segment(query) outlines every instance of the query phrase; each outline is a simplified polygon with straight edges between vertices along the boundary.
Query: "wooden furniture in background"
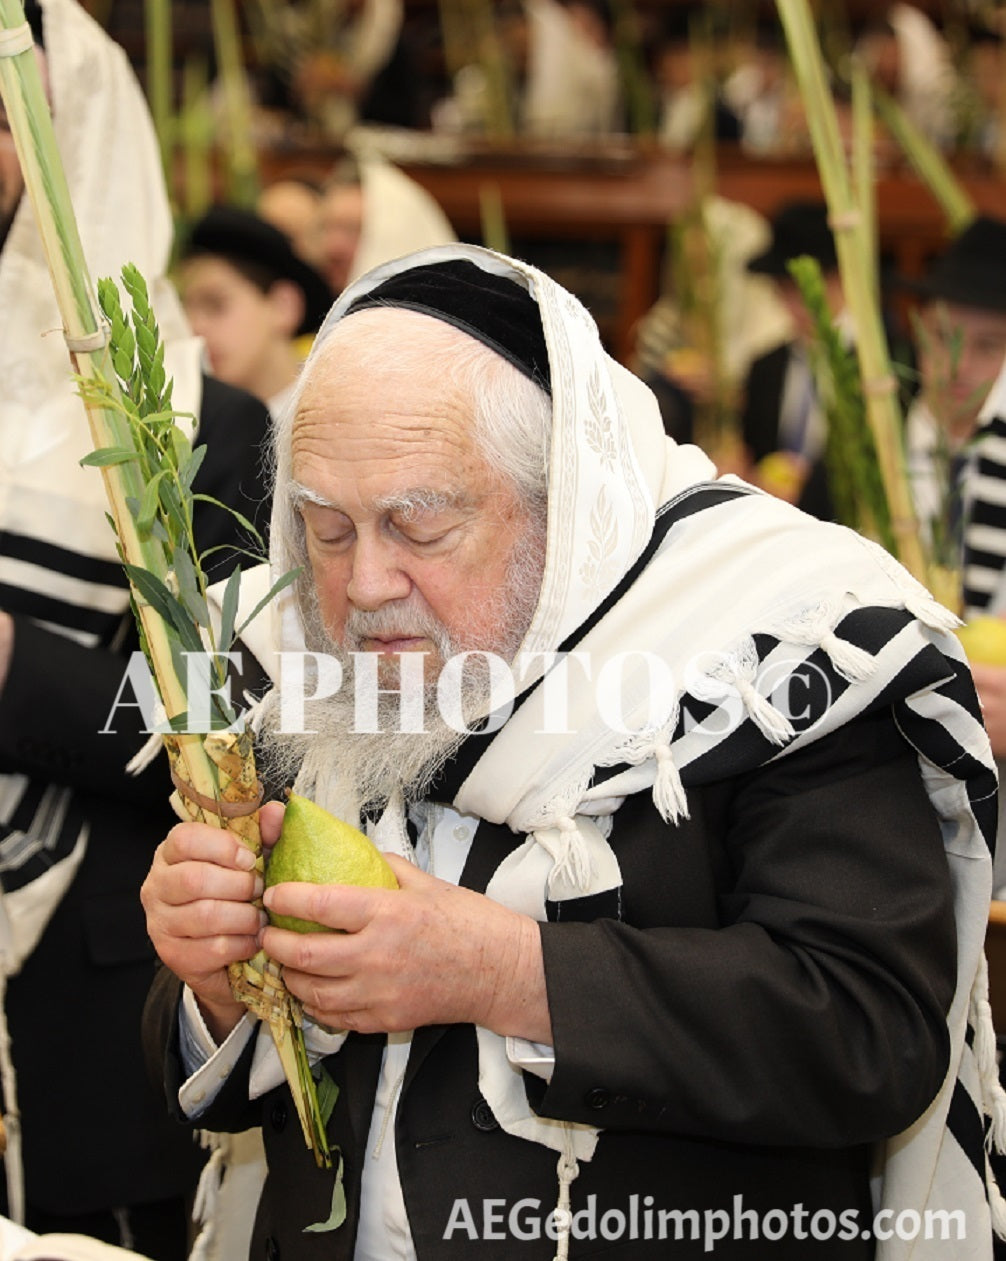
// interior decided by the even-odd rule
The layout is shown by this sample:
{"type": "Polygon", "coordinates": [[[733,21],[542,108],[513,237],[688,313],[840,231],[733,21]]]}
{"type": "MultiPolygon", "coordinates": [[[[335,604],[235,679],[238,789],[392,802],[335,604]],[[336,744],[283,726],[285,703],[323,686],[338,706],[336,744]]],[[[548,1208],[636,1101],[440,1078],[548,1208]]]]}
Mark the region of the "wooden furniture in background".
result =
{"type": "MultiPolygon", "coordinates": [[[[692,191],[691,167],[687,160],[626,143],[586,152],[570,148],[555,153],[518,143],[506,149],[472,145],[453,154],[451,161],[409,156],[407,135],[397,164],[435,196],[463,240],[481,241],[480,195],[487,186],[498,188],[508,229],[514,241],[610,242],[617,248],[618,274],[617,308],[607,333],[614,353],[624,361],[631,350],[635,324],[656,299],[660,289],[662,257],[669,224],[682,214],[692,191]]],[[[917,277],[946,241],[944,216],[925,186],[909,171],[898,169],[879,173],[877,184],[880,245],[893,270],[904,277],[917,277]]],[[[750,205],[768,217],[786,200],[821,197],[817,170],[811,160],[754,160],[739,151],[722,150],[718,156],[717,190],[721,195],[750,205]]],[[[331,151],[298,149],[262,153],[262,174],[266,181],[292,169],[310,169],[323,176],[335,159],[331,151]]],[[[990,171],[977,169],[961,173],[964,182],[979,209],[1006,219],[1006,180],[990,171]]],[[[426,152],[423,137],[416,137],[415,154],[426,152]]]]}

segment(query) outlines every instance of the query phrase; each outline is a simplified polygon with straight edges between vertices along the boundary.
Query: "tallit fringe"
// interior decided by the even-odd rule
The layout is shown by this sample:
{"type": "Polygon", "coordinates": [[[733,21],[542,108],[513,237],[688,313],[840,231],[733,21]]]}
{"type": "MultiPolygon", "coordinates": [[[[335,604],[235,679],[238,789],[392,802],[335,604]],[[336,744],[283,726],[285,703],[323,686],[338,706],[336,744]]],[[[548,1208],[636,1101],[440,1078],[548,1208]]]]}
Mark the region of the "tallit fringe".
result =
{"type": "Polygon", "coordinates": [[[661,817],[666,822],[675,824],[682,818],[686,819],[690,817],[685,790],[670,747],[667,743],[655,746],[654,753],[656,771],[653,789],[653,802],[661,817]]]}
{"type": "Polygon", "coordinates": [[[951,632],[961,625],[961,618],[941,604],[919,584],[916,592],[911,590],[905,592],[905,608],[918,620],[931,629],[943,632],[951,632]]]}
{"type": "Polygon", "coordinates": [[[636,765],[651,760],[655,762],[655,775],[652,793],[655,807],[664,821],[673,824],[684,818],[689,818],[689,810],[685,790],[672,752],[671,743],[677,726],[681,699],[676,697],[668,719],[658,729],[640,733],[618,747],[614,760],[636,765]]]}
{"type": "Polygon", "coordinates": [[[795,730],[787,717],[760,694],[749,679],[738,676],[735,681],[739,693],[749,716],[767,738],[777,745],[783,745],[795,735],[795,730]]]}
{"type": "Polygon", "coordinates": [[[748,716],[768,740],[777,745],[783,745],[796,734],[790,720],[765,697],[760,694],[755,686],[759,660],[753,639],[748,637],[733,651],[723,657],[714,669],[696,679],[691,689],[696,698],[720,703],[733,690],[737,692],[748,716]]]}
{"type": "Polygon", "coordinates": [[[818,647],[825,652],[838,674],[850,682],[862,682],[871,676],[877,668],[876,660],[872,654],[837,635],[834,630],[841,617],[837,608],[829,603],[825,602],[811,607],[783,624],[777,632],[777,637],[784,641],[811,647],[818,647]]]}
{"type": "Polygon", "coordinates": [[[903,599],[905,609],[926,626],[933,630],[949,632],[961,625],[961,619],[954,613],[939,603],[927,589],[907,572],[886,549],[879,544],[862,536],[857,536],[859,542],[868,549],[878,565],[897,588],[903,599]]]}
{"type": "Polygon", "coordinates": [[[1000,1082],[996,1050],[996,1039],[989,1000],[989,990],[987,962],[983,951],[972,989],[969,1019],[974,1032],[973,1051],[979,1076],[982,1112],[990,1119],[987,1144],[1000,1152],[1006,1152],[1006,1094],[1000,1082]]]}
{"type": "Polygon", "coordinates": [[[201,1129],[197,1133],[201,1146],[211,1149],[211,1154],[200,1175],[195,1194],[191,1218],[200,1228],[188,1255],[188,1261],[209,1261],[216,1236],[216,1226],[221,1188],[226,1169],[227,1159],[225,1136],[201,1129]]]}
{"type": "Polygon", "coordinates": [[[991,1222],[994,1233],[1001,1239],[1006,1239],[1006,1200],[999,1188],[991,1169],[990,1163],[986,1157],[986,1182],[991,1222]]]}
{"type": "Polygon", "coordinates": [[[572,1145],[567,1139],[566,1147],[559,1157],[557,1164],[558,1183],[559,1189],[554,1219],[557,1227],[557,1245],[554,1261],[568,1261],[572,1222],[570,1188],[579,1173],[579,1165],[572,1151],[572,1145]]]}
{"type": "Polygon", "coordinates": [[[557,878],[562,878],[574,887],[585,892],[590,889],[593,872],[591,861],[585,844],[574,819],[567,814],[557,819],[554,826],[560,835],[557,843],[544,829],[533,833],[534,838],[551,856],[554,864],[549,877],[549,885],[557,878]]]}
{"type": "Polygon", "coordinates": [[[163,747],[163,739],[161,733],[152,733],[137,753],[127,763],[125,769],[130,776],[137,776],[145,770],[152,764],[163,747]]]}

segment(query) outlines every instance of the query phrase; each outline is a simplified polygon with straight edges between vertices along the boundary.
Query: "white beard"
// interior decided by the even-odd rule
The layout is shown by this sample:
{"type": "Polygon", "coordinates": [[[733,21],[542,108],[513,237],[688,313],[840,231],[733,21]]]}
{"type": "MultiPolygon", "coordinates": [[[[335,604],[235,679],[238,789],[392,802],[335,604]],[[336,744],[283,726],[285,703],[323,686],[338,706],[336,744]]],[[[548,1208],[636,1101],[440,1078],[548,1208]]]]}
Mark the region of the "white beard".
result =
{"type": "MultiPolygon", "coordinates": [[[[332,655],[343,668],[343,684],[334,696],[304,702],[304,734],[280,732],[281,689],[273,689],[263,704],[260,732],[263,764],[271,781],[284,785],[296,780],[298,791],[310,797],[335,776],[340,801],[352,802],[354,810],[379,810],[399,792],[406,803],[422,800],[433,779],[466,738],[444,719],[438,706],[436,680],[423,687],[423,731],[401,731],[402,705],[398,694],[383,692],[377,697],[377,731],[357,731],[357,688],[354,656],[366,636],[390,632],[428,638],[442,663],[463,652],[489,652],[509,663],[515,660],[536,608],[544,565],[545,531],[544,522],[533,524],[516,546],[489,619],[493,632],[483,637],[453,637],[427,610],[408,607],[408,601],[393,602],[372,613],[350,610],[341,644],[334,642],[323,625],[314,588],[308,577],[300,584],[298,594],[307,650],[332,655]]],[[[490,677],[485,661],[477,657],[467,662],[460,689],[461,712],[468,728],[490,711],[490,677]]],[[[314,690],[311,679],[305,679],[305,691],[314,690]]]]}

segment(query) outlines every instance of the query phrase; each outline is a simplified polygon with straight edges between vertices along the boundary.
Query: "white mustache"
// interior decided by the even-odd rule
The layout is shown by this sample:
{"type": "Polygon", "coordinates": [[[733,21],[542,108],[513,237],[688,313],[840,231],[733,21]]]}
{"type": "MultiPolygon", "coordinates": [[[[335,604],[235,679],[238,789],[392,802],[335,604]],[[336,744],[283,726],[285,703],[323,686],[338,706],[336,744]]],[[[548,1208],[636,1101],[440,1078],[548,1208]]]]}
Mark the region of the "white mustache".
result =
{"type": "Polygon", "coordinates": [[[398,638],[428,638],[443,655],[450,647],[450,637],[444,625],[430,612],[404,604],[392,603],[375,610],[362,610],[351,608],[344,623],[343,640],[344,649],[350,651],[358,650],[364,640],[373,637],[398,638]]]}

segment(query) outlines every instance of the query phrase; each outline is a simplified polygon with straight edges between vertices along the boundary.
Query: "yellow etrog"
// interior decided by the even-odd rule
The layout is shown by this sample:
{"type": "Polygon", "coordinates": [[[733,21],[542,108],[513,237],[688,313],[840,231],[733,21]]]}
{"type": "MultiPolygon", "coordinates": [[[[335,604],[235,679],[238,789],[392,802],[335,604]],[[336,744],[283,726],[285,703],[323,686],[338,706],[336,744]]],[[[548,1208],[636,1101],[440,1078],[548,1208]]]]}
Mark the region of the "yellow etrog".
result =
{"type": "MultiPolygon", "coordinates": [[[[280,836],[270,854],[265,877],[266,887],[289,881],[395,888],[398,883],[389,865],[370,839],[360,831],[302,796],[290,794],[280,836]]],[[[314,921],[270,912],[271,924],[299,932],[334,931],[314,921]]]]}

